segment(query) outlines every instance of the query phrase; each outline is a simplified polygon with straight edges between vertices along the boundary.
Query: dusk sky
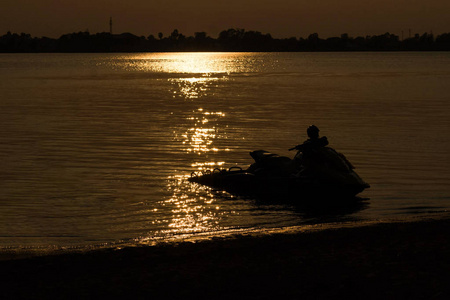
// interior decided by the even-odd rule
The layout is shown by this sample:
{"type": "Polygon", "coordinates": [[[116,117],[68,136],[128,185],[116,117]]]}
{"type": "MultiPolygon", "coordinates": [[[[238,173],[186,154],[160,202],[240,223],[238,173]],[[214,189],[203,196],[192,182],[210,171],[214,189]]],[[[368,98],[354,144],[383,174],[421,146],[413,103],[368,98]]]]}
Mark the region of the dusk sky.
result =
{"type": "Polygon", "coordinates": [[[317,32],[322,37],[338,36],[342,33],[347,33],[351,36],[377,35],[388,32],[401,36],[402,29],[406,38],[410,28],[413,33],[431,32],[438,34],[450,31],[450,0],[370,0],[366,1],[348,0],[324,0],[318,1],[302,0],[127,0],[2,0],[0,12],[0,36],[9,31],[17,33],[25,32],[37,37],[46,36],[56,38],[63,34],[88,30],[92,33],[109,31],[109,17],[113,18],[113,33],[130,32],[134,34],[147,36],[151,34],[157,36],[160,31],[167,37],[175,28],[181,33],[188,36],[198,31],[204,31],[212,37],[216,37],[220,31],[230,28],[239,28],[269,33],[275,38],[294,37],[306,37],[311,33],[317,32]]]}

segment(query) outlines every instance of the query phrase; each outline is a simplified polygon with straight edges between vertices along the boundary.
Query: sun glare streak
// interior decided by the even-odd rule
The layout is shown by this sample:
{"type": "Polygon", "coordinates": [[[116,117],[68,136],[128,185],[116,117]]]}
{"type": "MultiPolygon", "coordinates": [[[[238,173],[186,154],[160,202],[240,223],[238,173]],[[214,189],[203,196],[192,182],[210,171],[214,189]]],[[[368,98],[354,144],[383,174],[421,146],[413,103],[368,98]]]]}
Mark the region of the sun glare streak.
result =
{"type": "Polygon", "coordinates": [[[220,220],[225,213],[216,202],[216,197],[211,189],[190,184],[186,181],[187,175],[177,175],[169,177],[167,188],[173,193],[172,197],[161,202],[165,206],[171,208],[172,217],[168,225],[168,229],[159,232],[164,235],[173,235],[188,234],[224,230],[219,225],[220,220]]]}
{"type": "Polygon", "coordinates": [[[203,78],[205,77],[197,78],[172,78],[168,80],[176,87],[172,92],[174,98],[179,97],[183,98],[187,100],[197,99],[201,97],[204,97],[209,95],[208,91],[212,83],[220,81],[227,80],[226,78],[219,78],[213,77],[203,78]]]}
{"type": "Polygon", "coordinates": [[[213,146],[215,140],[225,137],[225,132],[221,128],[220,124],[222,120],[226,115],[222,112],[209,112],[201,108],[193,111],[192,114],[186,118],[192,124],[191,127],[187,128],[185,132],[179,135],[182,139],[181,143],[186,146],[185,151],[189,153],[201,154],[211,152],[217,152],[222,151],[217,147],[213,146]]]}
{"type": "MultiPolygon", "coordinates": [[[[174,130],[174,140],[179,142],[185,152],[195,155],[190,166],[193,170],[201,171],[220,167],[226,163],[220,160],[215,160],[213,154],[223,151],[230,151],[226,147],[216,145],[218,140],[226,139],[225,123],[227,118],[227,113],[221,110],[211,110],[205,107],[205,103],[223,81],[230,80],[230,75],[236,66],[235,57],[229,54],[205,53],[175,53],[171,54],[153,54],[149,57],[143,56],[133,62],[139,68],[151,70],[158,70],[171,75],[167,79],[171,86],[168,92],[172,94],[174,101],[181,106],[189,107],[189,110],[180,110],[178,117],[184,119],[183,126],[174,130]]],[[[178,235],[225,230],[220,225],[220,220],[231,213],[222,209],[216,192],[206,187],[202,187],[191,183],[186,180],[188,175],[180,173],[168,178],[167,188],[171,193],[170,197],[160,202],[160,204],[170,210],[171,216],[168,220],[167,229],[162,229],[160,234],[166,235],[178,235]]]]}
{"type": "Polygon", "coordinates": [[[161,53],[139,54],[129,58],[126,64],[126,68],[146,72],[144,71],[167,73],[187,74],[194,75],[193,77],[200,77],[197,75],[208,77],[219,74],[228,75],[233,72],[237,71],[238,66],[237,62],[241,59],[239,54],[234,53],[199,52],[195,53],[161,53]]]}

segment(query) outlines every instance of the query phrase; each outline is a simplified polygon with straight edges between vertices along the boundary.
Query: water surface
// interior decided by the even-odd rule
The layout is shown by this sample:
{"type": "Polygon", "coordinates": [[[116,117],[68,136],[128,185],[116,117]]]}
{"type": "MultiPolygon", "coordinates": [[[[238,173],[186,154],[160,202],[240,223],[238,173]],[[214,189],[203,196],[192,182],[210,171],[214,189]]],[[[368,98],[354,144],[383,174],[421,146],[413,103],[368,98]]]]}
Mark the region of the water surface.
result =
{"type": "Polygon", "coordinates": [[[217,234],[328,222],[363,221],[418,215],[431,216],[448,210],[450,206],[450,160],[449,156],[450,98],[448,87],[450,76],[450,53],[152,53],[128,54],[0,54],[0,248],[7,248],[84,246],[130,242],[144,243],[192,234],[217,234]],[[306,127],[315,123],[328,138],[332,147],[341,152],[356,166],[356,170],[372,187],[360,195],[368,199],[363,206],[326,215],[312,214],[287,205],[269,205],[190,184],[185,180],[193,171],[238,165],[247,166],[252,162],[248,151],[260,149],[292,157],[288,149],[306,139],[306,127]]]}

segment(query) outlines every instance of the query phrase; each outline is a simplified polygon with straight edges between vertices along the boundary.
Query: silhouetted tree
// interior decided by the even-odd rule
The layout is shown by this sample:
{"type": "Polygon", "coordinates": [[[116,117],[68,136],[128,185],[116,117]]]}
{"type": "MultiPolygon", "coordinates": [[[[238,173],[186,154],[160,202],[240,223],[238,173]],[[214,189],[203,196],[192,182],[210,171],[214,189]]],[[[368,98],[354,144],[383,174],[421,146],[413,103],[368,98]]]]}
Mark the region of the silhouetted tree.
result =
{"type": "Polygon", "coordinates": [[[317,33],[313,33],[308,36],[307,43],[307,49],[311,51],[315,51],[319,50],[319,44],[320,40],[318,35],[317,33]]]}
{"type": "Polygon", "coordinates": [[[177,29],[176,29],[171,33],[170,38],[173,40],[177,40],[179,36],[179,33],[177,29]]]}
{"type": "Polygon", "coordinates": [[[206,32],[195,32],[194,35],[195,39],[200,41],[201,40],[205,40],[207,36],[206,32]]]}

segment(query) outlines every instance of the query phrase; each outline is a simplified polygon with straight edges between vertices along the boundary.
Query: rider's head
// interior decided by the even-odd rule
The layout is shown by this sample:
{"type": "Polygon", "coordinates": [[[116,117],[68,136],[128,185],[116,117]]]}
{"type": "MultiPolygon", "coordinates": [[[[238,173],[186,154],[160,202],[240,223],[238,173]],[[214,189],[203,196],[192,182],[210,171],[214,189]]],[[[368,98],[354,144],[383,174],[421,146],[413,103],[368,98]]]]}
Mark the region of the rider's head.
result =
{"type": "Polygon", "coordinates": [[[307,128],[307,134],[309,138],[314,139],[318,138],[319,136],[319,130],[317,126],[313,125],[312,125],[307,128]]]}

